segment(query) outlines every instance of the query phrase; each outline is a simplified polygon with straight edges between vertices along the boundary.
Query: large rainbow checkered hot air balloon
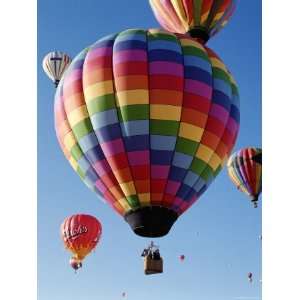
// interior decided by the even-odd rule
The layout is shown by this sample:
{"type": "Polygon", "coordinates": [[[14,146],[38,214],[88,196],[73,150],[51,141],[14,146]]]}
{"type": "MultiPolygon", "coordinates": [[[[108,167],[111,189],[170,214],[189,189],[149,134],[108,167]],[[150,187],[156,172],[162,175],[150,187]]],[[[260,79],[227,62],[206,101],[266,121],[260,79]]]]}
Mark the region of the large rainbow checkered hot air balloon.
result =
{"type": "Polygon", "coordinates": [[[148,30],[132,29],[103,38],[77,55],[63,77],[56,92],[55,109],[55,123],[57,136],[61,147],[68,161],[86,184],[109,203],[114,210],[124,217],[137,235],[151,237],[158,237],[167,234],[177,218],[191,206],[205,191],[221,170],[232,150],[239,130],[239,100],[237,86],[232,76],[220,58],[210,49],[184,35],[170,33],[162,30],[148,30]]]}
{"type": "Polygon", "coordinates": [[[236,4],[236,0],[149,0],[151,6],[155,16],[158,21],[163,28],[171,32],[182,33],[187,33],[191,36],[199,39],[203,42],[207,42],[208,39],[216,34],[225,26],[235,10],[236,4]]]}

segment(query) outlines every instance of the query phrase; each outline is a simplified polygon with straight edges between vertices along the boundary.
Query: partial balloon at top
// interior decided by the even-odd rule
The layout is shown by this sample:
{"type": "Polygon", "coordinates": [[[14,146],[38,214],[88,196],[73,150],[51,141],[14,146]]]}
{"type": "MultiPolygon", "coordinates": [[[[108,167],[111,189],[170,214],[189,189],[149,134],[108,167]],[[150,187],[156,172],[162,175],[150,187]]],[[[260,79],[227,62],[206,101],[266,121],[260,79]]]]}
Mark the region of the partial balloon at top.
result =
{"type": "Polygon", "coordinates": [[[43,62],[43,68],[48,77],[53,81],[56,87],[57,87],[61,79],[63,74],[70,64],[71,62],[71,58],[66,54],[62,52],[58,51],[54,51],[49,53],[44,57],[43,62]]]}
{"type": "Polygon", "coordinates": [[[155,16],[158,21],[163,28],[171,32],[182,33],[188,33],[191,37],[196,38],[205,43],[225,26],[235,10],[236,4],[236,0],[149,0],[151,6],[155,16]]]}
{"type": "Polygon", "coordinates": [[[207,47],[185,35],[175,34],[161,30],[148,30],[132,29],[105,37],[86,49],[76,56],[58,86],[55,103],[55,123],[58,140],[65,155],[74,169],[89,187],[108,202],[115,211],[125,218],[136,234],[149,237],[159,237],[167,234],[177,218],[189,208],[207,189],[224,166],[235,143],[239,128],[239,99],[237,86],[231,74],[217,54],[207,47]]]}

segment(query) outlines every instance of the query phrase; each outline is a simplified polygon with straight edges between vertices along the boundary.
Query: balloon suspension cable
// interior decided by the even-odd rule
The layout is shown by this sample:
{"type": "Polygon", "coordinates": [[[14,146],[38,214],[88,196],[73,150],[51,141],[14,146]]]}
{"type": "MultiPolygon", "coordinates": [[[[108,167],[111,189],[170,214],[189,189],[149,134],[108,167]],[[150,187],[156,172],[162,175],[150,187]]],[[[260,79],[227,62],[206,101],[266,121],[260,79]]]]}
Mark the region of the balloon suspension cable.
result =
{"type": "Polygon", "coordinates": [[[198,27],[194,27],[188,31],[187,34],[191,37],[197,39],[197,41],[201,43],[202,44],[206,44],[210,37],[208,33],[202,28],[198,27]]]}
{"type": "Polygon", "coordinates": [[[75,274],[77,274],[77,271],[82,268],[82,263],[80,262],[77,264],[77,268],[75,270],[75,274]]]}
{"type": "Polygon", "coordinates": [[[149,246],[150,249],[156,248],[159,249],[159,246],[154,244],[154,243],[152,240],[149,246]]]}

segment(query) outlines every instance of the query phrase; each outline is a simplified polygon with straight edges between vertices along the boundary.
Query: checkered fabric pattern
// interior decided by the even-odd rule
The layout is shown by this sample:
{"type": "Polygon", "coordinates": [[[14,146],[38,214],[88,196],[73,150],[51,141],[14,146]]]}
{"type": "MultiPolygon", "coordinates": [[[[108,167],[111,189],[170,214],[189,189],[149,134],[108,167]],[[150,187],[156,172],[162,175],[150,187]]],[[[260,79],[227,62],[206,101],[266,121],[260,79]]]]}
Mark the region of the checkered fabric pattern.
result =
{"type": "Polygon", "coordinates": [[[235,143],[239,128],[239,100],[237,86],[231,74],[217,55],[211,50],[185,35],[174,34],[161,30],[145,30],[133,29],[103,38],[90,47],[84,50],[75,58],[62,79],[56,93],[55,110],[55,123],[58,140],[63,151],[72,166],[86,184],[100,196],[104,198],[119,214],[124,215],[130,211],[145,206],[161,206],[169,208],[179,215],[189,208],[205,191],[223,167],[235,143]]]}

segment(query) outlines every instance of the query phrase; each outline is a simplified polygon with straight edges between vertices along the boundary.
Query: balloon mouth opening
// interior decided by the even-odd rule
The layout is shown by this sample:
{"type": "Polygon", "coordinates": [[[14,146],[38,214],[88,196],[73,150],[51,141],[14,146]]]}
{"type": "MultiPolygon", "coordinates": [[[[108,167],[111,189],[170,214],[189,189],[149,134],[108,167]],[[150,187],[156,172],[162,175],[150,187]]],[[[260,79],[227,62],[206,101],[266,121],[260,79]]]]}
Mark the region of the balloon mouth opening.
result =
{"type": "Polygon", "coordinates": [[[133,211],[128,212],[124,217],[134,232],[136,234],[143,237],[161,237],[167,235],[178,217],[177,213],[167,208],[159,206],[146,206],[148,207],[143,207],[133,211]]]}
{"type": "Polygon", "coordinates": [[[256,162],[260,164],[262,164],[262,153],[260,153],[254,156],[253,157],[252,159],[256,162]]]}
{"type": "Polygon", "coordinates": [[[209,39],[210,37],[208,33],[204,30],[201,28],[195,27],[191,29],[186,33],[191,37],[194,38],[199,39],[205,44],[209,39]]]}

